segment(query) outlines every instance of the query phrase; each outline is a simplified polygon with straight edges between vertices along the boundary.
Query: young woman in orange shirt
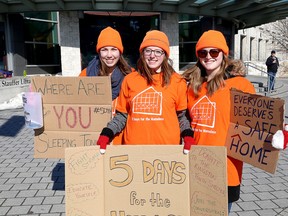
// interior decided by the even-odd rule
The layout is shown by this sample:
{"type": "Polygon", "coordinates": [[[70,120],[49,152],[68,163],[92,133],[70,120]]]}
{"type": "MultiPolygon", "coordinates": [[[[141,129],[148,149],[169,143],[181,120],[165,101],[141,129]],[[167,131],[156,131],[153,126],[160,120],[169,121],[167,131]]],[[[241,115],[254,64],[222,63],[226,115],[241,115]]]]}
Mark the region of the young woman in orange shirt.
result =
{"type": "Polygon", "coordinates": [[[149,145],[154,144],[158,145],[173,144],[178,145],[182,142],[181,137],[183,138],[184,144],[184,153],[188,152],[192,144],[194,144],[193,133],[188,120],[185,115],[187,107],[187,86],[185,81],[179,74],[175,72],[172,66],[172,62],[169,58],[170,53],[169,42],[168,38],[165,33],[157,30],[148,31],[139,48],[140,53],[140,57],[137,63],[137,71],[129,74],[124,78],[121,89],[116,110],[116,114],[113,118],[102,131],[97,143],[100,147],[100,151],[104,153],[107,145],[111,142],[116,134],[124,130],[123,145],[130,145],[145,144],[149,145]]]}
{"type": "MultiPolygon", "coordinates": [[[[230,89],[235,88],[250,93],[255,93],[254,86],[245,78],[246,70],[243,63],[239,60],[232,60],[228,58],[229,50],[224,36],[220,31],[210,30],[203,33],[196,45],[196,55],[198,59],[195,65],[184,72],[183,75],[188,83],[188,108],[191,120],[191,125],[194,131],[194,137],[197,144],[198,145],[225,146],[227,132],[230,121],[230,89]]],[[[230,210],[233,202],[238,200],[240,195],[240,188],[243,164],[242,162],[228,156],[227,158],[228,194],[228,209],[230,210]]]]}
{"type": "MultiPolygon", "coordinates": [[[[96,52],[99,54],[93,58],[89,63],[87,67],[82,70],[79,76],[111,76],[112,100],[112,112],[115,116],[115,109],[117,104],[117,100],[120,91],[121,85],[125,76],[134,70],[128,63],[123,56],[123,52],[124,50],[121,37],[118,31],[110,27],[107,27],[101,31],[97,41],[96,52]]],[[[113,140],[113,144],[122,144],[122,133],[118,133],[113,140]]]]}

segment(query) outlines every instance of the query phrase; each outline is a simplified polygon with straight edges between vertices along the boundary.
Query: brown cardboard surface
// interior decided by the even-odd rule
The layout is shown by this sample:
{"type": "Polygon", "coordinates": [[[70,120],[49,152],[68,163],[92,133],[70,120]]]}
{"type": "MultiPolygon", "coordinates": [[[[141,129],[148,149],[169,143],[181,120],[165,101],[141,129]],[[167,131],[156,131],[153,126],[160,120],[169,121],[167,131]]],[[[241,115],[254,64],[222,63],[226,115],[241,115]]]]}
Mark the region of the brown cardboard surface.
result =
{"type": "Polygon", "coordinates": [[[92,146],[96,145],[100,132],[78,132],[60,131],[62,132],[54,131],[44,131],[39,134],[34,136],[34,158],[65,158],[65,148],[72,148],[84,146],[92,146]]]}
{"type": "Polygon", "coordinates": [[[34,158],[65,158],[65,148],[69,147],[86,146],[96,145],[97,140],[100,132],[107,124],[110,120],[112,116],[112,103],[111,82],[110,77],[70,77],[36,76],[31,78],[32,90],[38,92],[42,92],[43,114],[43,128],[35,130],[34,145],[34,158]]]}
{"type": "Polygon", "coordinates": [[[67,216],[104,216],[104,209],[105,205],[104,194],[104,177],[103,162],[104,164],[103,156],[99,154],[99,150],[98,146],[92,148],[90,147],[80,147],[74,148],[70,151],[66,148],[65,165],[65,202],[66,212],[65,210],[67,216]]]}
{"type": "Polygon", "coordinates": [[[92,131],[90,132],[100,131],[106,126],[108,121],[110,121],[112,114],[111,105],[98,105],[90,104],[92,105],[72,104],[43,104],[44,116],[44,130],[70,131],[92,131]]]}
{"type": "Polygon", "coordinates": [[[47,77],[43,76],[36,76],[32,78],[32,90],[37,92],[41,92],[43,96],[42,99],[44,104],[48,103],[53,104],[57,103],[60,104],[93,104],[104,105],[111,104],[112,99],[111,86],[110,78],[105,76],[89,77],[61,77],[51,76],[47,77]]]}
{"type": "Polygon", "coordinates": [[[117,216],[140,215],[175,215],[179,216],[198,215],[208,216],[221,215],[228,215],[227,202],[226,147],[221,147],[193,146],[188,156],[183,154],[183,146],[168,145],[163,146],[159,145],[150,146],[144,145],[120,146],[107,146],[107,152],[103,155],[99,155],[99,146],[89,147],[66,148],[65,153],[65,173],[66,215],[70,216],[83,215],[87,216],[102,215],[117,216]]]}
{"type": "Polygon", "coordinates": [[[226,160],[227,153],[225,147],[199,146],[192,146],[192,150],[189,155],[190,159],[190,203],[191,203],[190,208],[191,209],[190,214],[191,216],[198,215],[196,216],[228,215],[228,203],[227,168],[227,158],[226,160]]]}
{"type": "Polygon", "coordinates": [[[284,115],[284,101],[281,99],[273,98],[257,95],[250,94],[235,90],[231,90],[231,122],[230,124],[226,142],[227,150],[227,154],[232,157],[271,173],[275,173],[279,156],[279,150],[273,148],[271,144],[272,137],[275,132],[280,129],[283,129],[284,115]]]}

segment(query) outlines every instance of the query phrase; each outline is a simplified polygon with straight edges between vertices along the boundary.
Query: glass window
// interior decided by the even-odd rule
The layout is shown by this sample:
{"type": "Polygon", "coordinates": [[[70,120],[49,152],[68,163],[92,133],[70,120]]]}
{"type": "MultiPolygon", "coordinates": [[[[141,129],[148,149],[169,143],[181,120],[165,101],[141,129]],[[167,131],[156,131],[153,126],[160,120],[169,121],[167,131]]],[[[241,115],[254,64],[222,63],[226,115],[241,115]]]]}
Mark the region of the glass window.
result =
{"type": "Polygon", "coordinates": [[[194,20],[199,20],[199,16],[194,15],[190,14],[179,14],[179,21],[183,21],[194,20]]]}
{"type": "Polygon", "coordinates": [[[60,65],[60,48],[58,44],[52,44],[30,43],[26,43],[25,46],[26,51],[27,65],[60,65]]]}
{"type": "Polygon", "coordinates": [[[201,31],[200,18],[192,15],[182,14],[180,14],[179,17],[179,66],[180,70],[184,70],[186,67],[196,62],[197,60],[195,53],[195,47],[198,40],[201,35],[201,31]]]}
{"type": "Polygon", "coordinates": [[[180,42],[193,42],[191,41],[197,42],[198,40],[201,35],[201,30],[200,32],[201,25],[200,27],[200,22],[184,22],[179,24],[179,38],[180,42]]]}
{"type": "Polygon", "coordinates": [[[54,43],[58,43],[57,30],[57,23],[41,22],[33,20],[25,20],[25,41],[28,42],[39,42],[54,43]]]}
{"type": "Polygon", "coordinates": [[[184,63],[185,62],[187,63],[192,62],[196,62],[197,59],[195,53],[195,48],[196,44],[194,43],[186,43],[179,46],[179,48],[180,56],[179,61],[184,63]]]}
{"type": "Polygon", "coordinates": [[[24,23],[25,35],[25,49],[26,53],[27,65],[60,65],[60,47],[58,41],[58,31],[57,12],[37,12],[35,13],[24,13],[25,25],[24,23]]]}

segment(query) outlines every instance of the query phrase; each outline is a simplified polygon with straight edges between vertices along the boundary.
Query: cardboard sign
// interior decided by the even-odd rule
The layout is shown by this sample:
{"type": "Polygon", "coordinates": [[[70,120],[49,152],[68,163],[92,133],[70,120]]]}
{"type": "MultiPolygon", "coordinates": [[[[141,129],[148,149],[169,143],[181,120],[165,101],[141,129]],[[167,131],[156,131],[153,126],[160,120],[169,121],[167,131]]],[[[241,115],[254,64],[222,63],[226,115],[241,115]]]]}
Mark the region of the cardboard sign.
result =
{"type": "Polygon", "coordinates": [[[257,95],[250,94],[235,90],[231,90],[231,118],[226,142],[227,150],[227,154],[232,157],[252,165],[270,173],[275,173],[279,156],[279,150],[272,147],[271,142],[273,134],[278,130],[283,129],[284,115],[284,100],[257,95]]]}
{"type": "Polygon", "coordinates": [[[130,215],[163,216],[173,215],[182,216],[194,215],[201,216],[228,215],[228,209],[226,151],[226,147],[215,147],[193,146],[188,156],[183,154],[183,146],[167,145],[156,145],[152,146],[146,145],[121,145],[117,146],[107,146],[107,150],[104,155],[100,155],[98,146],[89,147],[65,148],[65,178],[66,216],[73,216],[79,215],[92,216],[98,215],[113,216],[126,216],[130,215]]]}
{"type": "Polygon", "coordinates": [[[71,147],[96,145],[97,140],[100,132],[112,118],[112,98],[110,77],[54,77],[36,76],[31,78],[32,90],[42,94],[43,108],[43,128],[35,130],[34,145],[34,158],[65,158],[65,148],[71,147]]]}

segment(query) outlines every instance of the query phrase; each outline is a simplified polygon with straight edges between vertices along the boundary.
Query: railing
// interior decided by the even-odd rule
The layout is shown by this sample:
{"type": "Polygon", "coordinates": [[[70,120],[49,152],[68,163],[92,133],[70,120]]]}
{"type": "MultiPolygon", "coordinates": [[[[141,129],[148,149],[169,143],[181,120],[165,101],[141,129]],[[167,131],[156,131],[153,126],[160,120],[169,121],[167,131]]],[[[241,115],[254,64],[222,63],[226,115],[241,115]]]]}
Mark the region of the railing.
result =
{"type": "Polygon", "coordinates": [[[259,67],[258,65],[254,63],[249,61],[245,61],[244,63],[246,68],[247,68],[247,72],[249,73],[249,67],[253,68],[254,69],[259,72],[260,72],[261,76],[267,76],[268,74],[264,69],[263,71],[263,67],[259,67]]]}
{"type": "Polygon", "coordinates": [[[244,62],[244,63],[247,70],[247,74],[250,75],[252,74],[249,74],[249,67],[250,67],[259,72],[260,72],[260,76],[263,77],[267,77],[267,81],[268,85],[267,88],[264,88],[267,93],[265,95],[267,94],[269,96],[273,90],[271,90],[269,86],[270,86],[270,81],[269,77],[271,76],[274,77],[272,85],[276,84],[275,83],[275,77],[277,76],[271,75],[273,74],[268,75],[268,72],[264,70],[263,71],[263,67],[260,67],[254,63],[250,62],[251,61],[248,61],[244,62]]]}
{"type": "MultiPolygon", "coordinates": [[[[265,94],[266,96],[270,96],[272,90],[269,87],[269,82],[270,80],[267,72],[263,70],[262,66],[261,68],[257,65],[251,62],[247,62],[249,61],[245,62],[244,63],[247,70],[247,74],[250,75],[248,74],[249,70],[249,66],[250,67],[260,72],[261,72],[261,77],[267,77],[268,85],[268,87],[264,88],[265,90],[265,94]]],[[[285,114],[285,119],[288,119],[288,116],[286,115],[285,114]]],[[[275,82],[275,76],[273,80],[274,84],[275,82]]],[[[269,75],[272,76],[274,75],[269,75]]]]}

